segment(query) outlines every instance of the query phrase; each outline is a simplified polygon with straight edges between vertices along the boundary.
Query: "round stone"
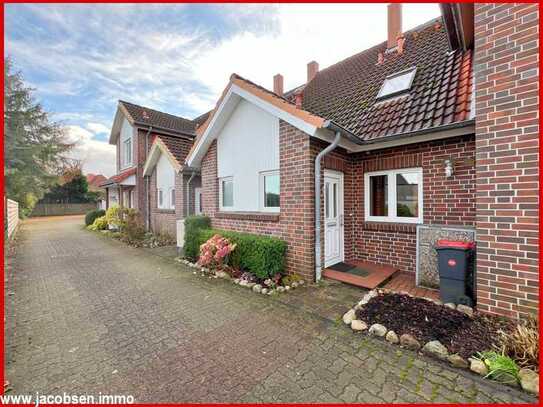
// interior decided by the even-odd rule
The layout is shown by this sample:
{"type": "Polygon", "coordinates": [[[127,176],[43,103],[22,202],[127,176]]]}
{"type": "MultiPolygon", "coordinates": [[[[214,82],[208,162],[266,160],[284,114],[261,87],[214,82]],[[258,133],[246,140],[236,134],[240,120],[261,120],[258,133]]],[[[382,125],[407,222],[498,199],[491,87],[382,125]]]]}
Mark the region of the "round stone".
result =
{"type": "Polygon", "coordinates": [[[373,324],[369,329],[369,333],[372,335],[380,337],[384,337],[385,336],[387,332],[387,328],[384,326],[380,324],[373,324]]]}
{"type": "Polygon", "coordinates": [[[460,304],[458,304],[456,308],[458,311],[462,312],[470,317],[474,316],[473,315],[473,308],[466,305],[460,304]]]}
{"type": "Polygon", "coordinates": [[[447,359],[448,355],[448,351],[446,347],[438,341],[436,339],[435,341],[431,341],[426,343],[423,348],[423,352],[431,355],[443,360],[447,359]]]}
{"type": "Polygon", "coordinates": [[[533,394],[539,394],[539,374],[534,371],[526,368],[522,368],[519,372],[520,383],[523,390],[533,394]]]}
{"type": "Polygon", "coordinates": [[[259,284],[255,284],[252,288],[253,291],[258,293],[261,292],[262,288],[263,287],[259,284]]]}
{"type": "Polygon", "coordinates": [[[453,367],[462,368],[468,368],[469,366],[468,362],[459,355],[457,354],[453,354],[448,357],[449,364],[450,363],[453,367]]]}
{"type": "Polygon", "coordinates": [[[385,335],[385,340],[393,344],[395,344],[399,343],[399,339],[397,335],[394,331],[390,330],[392,331],[387,332],[386,337],[385,335]]]}
{"type": "Polygon", "coordinates": [[[471,358],[469,359],[470,363],[470,370],[480,375],[481,376],[486,376],[488,373],[488,369],[486,365],[483,361],[477,359],[471,358]]]}
{"type": "Polygon", "coordinates": [[[263,294],[267,294],[269,290],[266,288],[262,288],[262,290],[260,292],[263,294]]]}
{"type": "Polygon", "coordinates": [[[352,330],[357,331],[363,331],[367,329],[368,328],[366,323],[363,321],[356,319],[354,320],[352,320],[351,325],[352,330]]]}
{"type": "Polygon", "coordinates": [[[420,344],[412,335],[408,334],[402,334],[400,337],[400,344],[406,348],[409,349],[413,350],[417,350],[419,349],[421,345],[420,344]]]}
{"type": "Polygon", "coordinates": [[[348,325],[350,325],[355,318],[356,318],[355,311],[353,308],[343,315],[343,322],[348,325]]]}

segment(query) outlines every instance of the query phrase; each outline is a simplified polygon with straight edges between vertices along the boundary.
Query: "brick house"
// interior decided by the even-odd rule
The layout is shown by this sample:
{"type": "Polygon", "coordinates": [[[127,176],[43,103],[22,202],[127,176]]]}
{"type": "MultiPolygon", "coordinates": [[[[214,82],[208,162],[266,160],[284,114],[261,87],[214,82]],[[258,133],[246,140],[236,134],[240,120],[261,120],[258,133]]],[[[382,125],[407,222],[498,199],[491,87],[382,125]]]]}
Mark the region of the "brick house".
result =
{"type": "MultiPolygon", "coordinates": [[[[123,101],[119,101],[112,128],[109,142],[116,146],[117,173],[100,185],[106,190],[106,207],[116,204],[138,210],[145,221],[147,229],[160,233],[167,233],[175,237],[177,213],[181,216],[186,198],[182,191],[184,184],[182,175],[178,179],[177,171],[180,170],[186,154],[192,146],[197,125],[206,119],[205,115],[193,120],[186,119],[123,101]],[[155,169],[158,160],[162,164],[158,170],[159,178],[155,169]],[[152,165],[144,167],[152,154],[152,165]],[[169,158],[165,160],[159,160],[162,152],[169,158]]],[[[194,180],[193,186],[197,186],[198,180],[194,180]]]]}
{"type": "Polygon", "coordinates": [[[284,93],[282,75],[275,75],[273,92],[233,73],[213,112],[197,130],[197,137],[186,161],[187,168],[201,170],[202,212],[211,217],[213,227],[277,236],[288,242],[286,269],[311,279],[334,278],[365,286],[379,284],[399,271],[420,282],[423,255],[439,237],[458,237],[478,242],[476,298],[479,309],[516,317],[537,310],[538,154],[538,70],[537,5],[497,5],[443,4],[442,17],[409,31],[401,31],[401,4],[388,5],[388,40],[320,71],[316,62],[308,63],[306,83],[284,93]],[[334,265],[358,264],[370,271],[370,277],[348,278],[334,265]]]}

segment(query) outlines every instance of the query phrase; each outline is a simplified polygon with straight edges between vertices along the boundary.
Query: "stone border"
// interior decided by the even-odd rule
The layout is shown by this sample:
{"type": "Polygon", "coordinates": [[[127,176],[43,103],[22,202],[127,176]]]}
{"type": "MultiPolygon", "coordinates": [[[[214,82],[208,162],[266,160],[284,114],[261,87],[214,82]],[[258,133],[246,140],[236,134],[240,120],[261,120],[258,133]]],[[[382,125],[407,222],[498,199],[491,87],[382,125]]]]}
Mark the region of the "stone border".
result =
{"type": "Polygon", "coordinates": [[[236,279],[232,279],[230,275],[223,271],[214,271],[208,268],[200,266],[187,260],[178,257],[174,260],[194,269],[193,274],[197,275],[199,270],[201,276],[203,277],[207,275],[210,278],[221,278],[230,281],[234,284],[251,289],[253,292],[265,295],[272,295],[282,293],[286,293],[297,288],[305,285],[305,280],[300,280],[289,285],[285,286],[277,286],[276,288],[270,289],[254,282],[245,282],[244,280],[236,279]]]}
{"type": "MultiPolygon", "coordinates": [[[[373,298],[383,294],[398,294],[414,296],[405,292],[395,292],[384,289],[374,289],[365,294],[361,300],[351,309],[343,315],[343,320],[344,324],[349,325],[354,332],[362,332],[367,330],[368,335],[383,338],[389,343],[399,345],[407,349],[415,351],[419,351],[428,356],[447,362],[454,368],[468,369],[486,379],[489,372],[485,363],[481,360],[471,357],[467,361],[458,354],[450,354],[447,348],[437,340],[430,341],[423,345],[414,337],[409,334],[403,334],[399,337],[394,331],[388,329],[384,326],[378,323],[369,326],[363,321],[356,318],[356,311],[360,309],[373,298]]],[[[519,373],[520,387],[525,391],[532,394],[539,395],[539,374],[529,369],[522,369],[519,373]]],[[[440,301],[427,298],[422,298],[441,306],[445,306],[460,311],[471,317],[474,313],[471,307],[459,304],[448,303],[444,304],[440,301]]],[[[492,381],[496,383],[501,383],[498,381],[492,381]]]]}

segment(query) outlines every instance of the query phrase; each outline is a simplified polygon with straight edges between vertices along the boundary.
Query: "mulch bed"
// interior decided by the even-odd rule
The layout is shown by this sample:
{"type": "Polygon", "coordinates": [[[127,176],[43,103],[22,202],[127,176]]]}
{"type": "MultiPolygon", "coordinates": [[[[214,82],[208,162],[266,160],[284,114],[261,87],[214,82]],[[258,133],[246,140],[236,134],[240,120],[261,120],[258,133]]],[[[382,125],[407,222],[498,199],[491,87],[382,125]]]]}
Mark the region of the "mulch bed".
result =
{"type": "Polygon", "coordinates": [[[448,349],[451,354],[457,353],[466,359],[479,351],[489,350],[498,338],[497,331],[502,330],[506,331],[513,328],[514,324],[504,318],[475,314],[472,318],[463,313],[434,303],[430,301],[401,294],[382,294],[372,299],[356,312],[357,318],[363,320],[369,325],[376,323],[384,325],[388,330],[392,330],[399,336],[403,334],[412,334],[422,345],[429,341],[438,340],[448,349]]]}

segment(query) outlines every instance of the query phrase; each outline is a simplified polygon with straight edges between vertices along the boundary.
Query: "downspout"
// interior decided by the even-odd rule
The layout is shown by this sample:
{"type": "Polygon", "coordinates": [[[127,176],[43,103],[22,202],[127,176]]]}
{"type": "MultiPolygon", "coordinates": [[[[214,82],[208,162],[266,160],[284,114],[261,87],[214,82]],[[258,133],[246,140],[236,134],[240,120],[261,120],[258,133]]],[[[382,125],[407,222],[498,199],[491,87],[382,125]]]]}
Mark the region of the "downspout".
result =
{"type": "Polygon", "coordinates": [[[341,134],[340,130],[336,130],[335,137],[332,143],[318,154],[315,159],[315,263],[316,267],[315,270],[316,281],[318,282],[321,278],[322,265],[321,264],[321,162],[324,156],[335,149],[338,145],[340,140],[341,134]]]}
{"type": "Polygon", "coordinates": [[[190,184],[193,178],[195,177],[196,173],[195,171],[192,171],[192,173],[187,182],[186,204],[186,211],[187,217],[190,216],[190,184]]]}
{"type": "MultiPolygon", "coordinates": [[[[146,230],[149,231],[150,229],[151,218],[150,209],[150,180],[148,174],[145,178],[145,190],[146,203],[145,201],[147,215],[146,218],[146,230]]],[[[149,147],[149,136],[153,126],[149,126],[145,139],[145,157],[147,162],[148,157],[149,147]]]]}

